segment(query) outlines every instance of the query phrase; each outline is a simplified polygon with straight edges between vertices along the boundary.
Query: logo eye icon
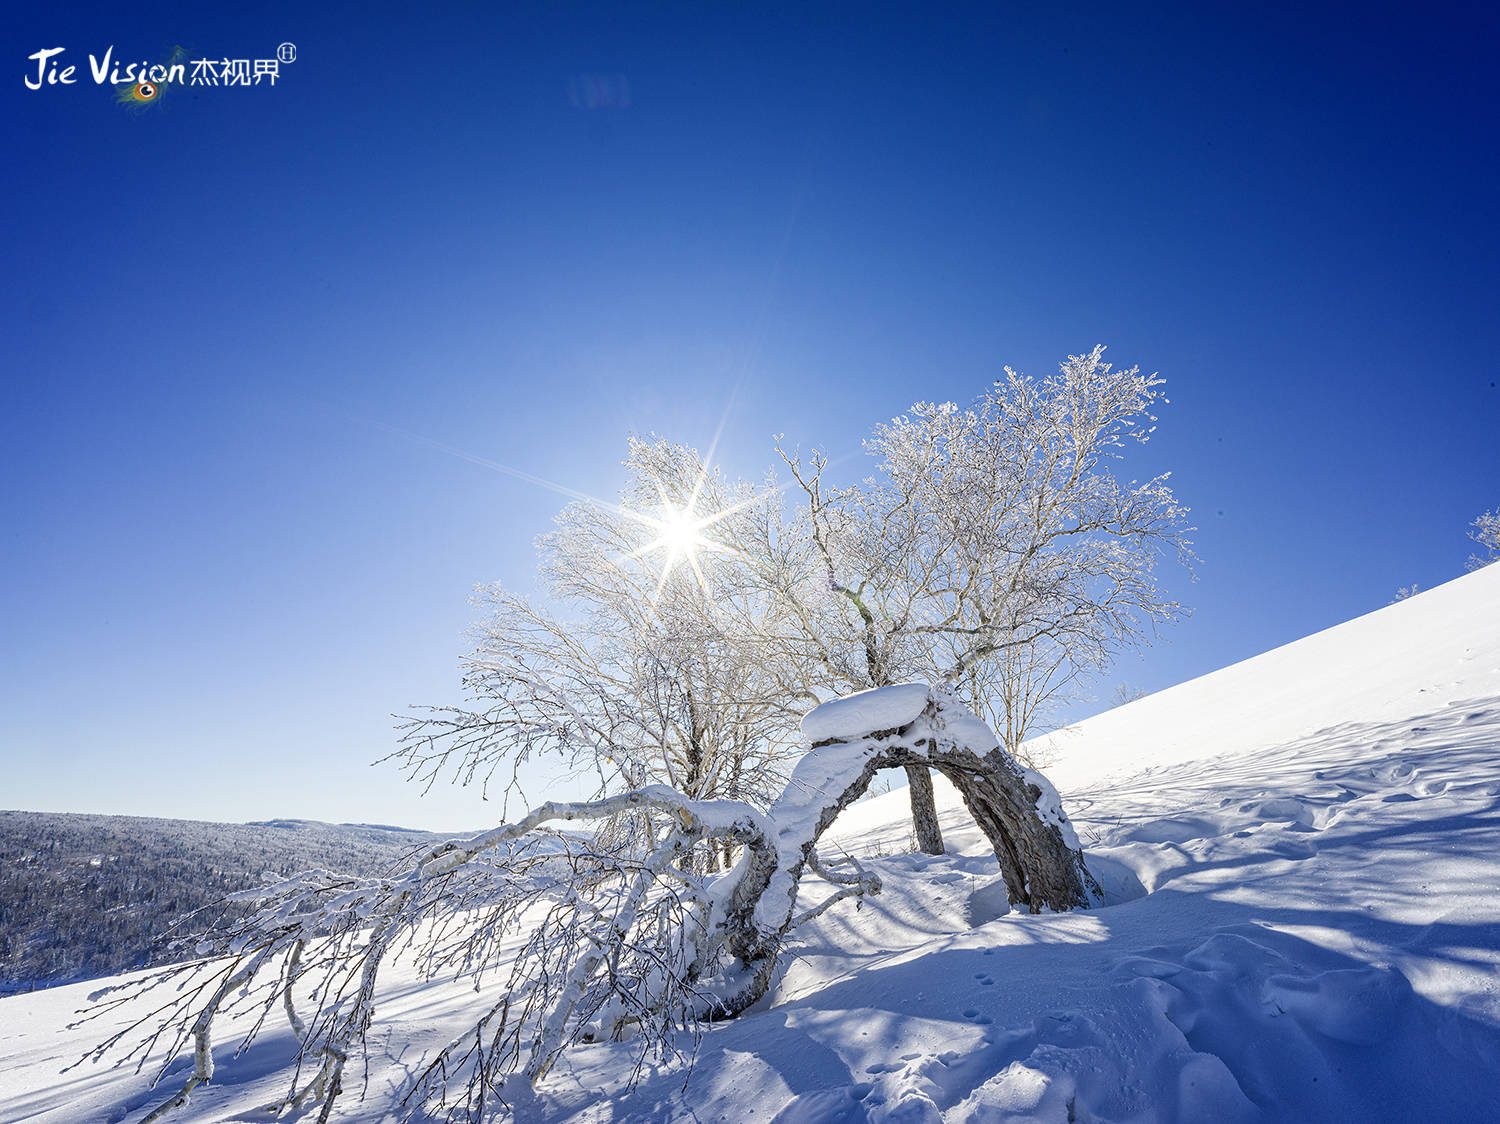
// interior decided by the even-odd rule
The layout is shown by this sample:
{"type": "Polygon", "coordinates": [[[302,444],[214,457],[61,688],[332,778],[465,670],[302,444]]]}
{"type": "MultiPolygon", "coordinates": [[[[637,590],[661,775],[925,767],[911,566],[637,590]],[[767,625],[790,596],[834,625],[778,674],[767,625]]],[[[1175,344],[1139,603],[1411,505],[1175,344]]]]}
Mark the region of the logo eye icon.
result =
{"type": "Polygon", "coordinates": [[[158,92],[156,86],[148,82],[143,82],[136,85],[135,92],[137,98],[143,101],[148,101],[154,98],[158,92]]]}

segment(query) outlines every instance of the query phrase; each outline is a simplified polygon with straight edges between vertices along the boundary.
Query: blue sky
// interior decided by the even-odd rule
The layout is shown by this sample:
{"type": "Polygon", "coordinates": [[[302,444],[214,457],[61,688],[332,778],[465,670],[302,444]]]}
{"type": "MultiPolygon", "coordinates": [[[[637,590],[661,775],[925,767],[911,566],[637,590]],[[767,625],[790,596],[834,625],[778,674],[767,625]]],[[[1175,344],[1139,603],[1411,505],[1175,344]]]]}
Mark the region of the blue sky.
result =
{"type": "Polygon", "coordinates": [[[607,497],[631,431],[706,446],[722,419],[721,461],[755,475],[771,462],[771,434],[852,454],[867,429],[918,399],[972,399],[1006,363],[1037,375],[1101,341],[1115,362],[1161,372],[1172,401],[1132,474],[1168,470],[1198,524],[1199,580],[1172,584],[1195,616],[1110,677],[1156,690],[1386,604],[1399,585],[1431,586],[1462,573],[1468,521],[1500,501],[1500,393],[1491,346],[1498,292],[1496,15],[1477,6],[1276,8],[965,5],[550,5],[350,7],[31,6],[6,26],[5,180],[0,618],[0,806],[220,819],[290,816],[468,828],[495,816],[464,793],[416,797],[391,766],[368,767],[393,746],[391,712],[453,698],[475,583],[534,586],[533,545],[563,498],[397,433],[403,431],[607,497]],[[90,80],[87,55],[268,58],[283,41],[298,47],[274,88],[171,88],[134,114],[90,80]],[[31,53],[58,45],[81,81],[30,91],[31,53]]]}

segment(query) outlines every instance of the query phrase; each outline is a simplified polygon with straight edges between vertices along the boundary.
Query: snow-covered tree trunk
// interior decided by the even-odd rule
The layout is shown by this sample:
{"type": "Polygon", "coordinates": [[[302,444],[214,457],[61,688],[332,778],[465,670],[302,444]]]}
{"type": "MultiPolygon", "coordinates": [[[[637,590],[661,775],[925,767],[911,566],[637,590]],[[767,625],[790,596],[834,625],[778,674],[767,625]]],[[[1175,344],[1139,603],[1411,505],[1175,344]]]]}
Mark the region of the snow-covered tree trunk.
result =
{"type": "Polygon", "coordinates": [[[899,684],[856,694],[818,707],[803,719],[803,731],[811,745],[769,814],[783,839],[801,827],[806,852],[841,811],[862,795],[877,772],[886,768],[936,769],[951,781],[990,842],[1006,877],[1010,901],[1031,911],[1073,909],[1097,903],[1098,887],[1085,868],[1079,845],[1052,786],[1042,775],[1020,765],[1001,747],[995,734],[947,689],[919,684],[899,684]]]}
{"type": "Polygon", "coordinates": [[[803,718],[802,729],[811,746],[766,816],[775,827],[775,857],[762,851],[739,871],[730,896],[735,904],[723,917],[726,949],[737,958],[745,982],[738,991],[722,996],[721,1014],[736,1014],[758,1000],[768,988],[776,955],[795,923],[798,888],[805,869],[815,861],[815,844],[840,813],[864,794],[877,772],[889,768],[936,769],[952,782],[992,846],[1005,881],[1010,902],[1033,913],[1084,908],[1102,901],[1101,889],[1086,867],[1079,844],[1052,785],[1038,773],[1022,766],[1001,747],[994,733],[944,688],[917,684],[901,684],[866,691],[820,706],[803,718]]]}

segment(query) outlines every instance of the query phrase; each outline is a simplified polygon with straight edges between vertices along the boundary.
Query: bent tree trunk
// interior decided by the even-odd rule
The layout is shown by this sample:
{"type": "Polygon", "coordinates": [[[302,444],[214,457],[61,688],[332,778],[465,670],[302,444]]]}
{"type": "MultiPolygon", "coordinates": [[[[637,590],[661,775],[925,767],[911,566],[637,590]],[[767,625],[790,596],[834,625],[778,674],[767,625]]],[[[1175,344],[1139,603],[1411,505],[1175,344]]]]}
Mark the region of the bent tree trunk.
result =
{"type": "Polygon", "coordinates": [[[804,717],[802,729],[811,746],[766,816],[774,826],[774,850],[751,851],[732,891],[732,905],[720,922],[726,949],[736,958],[744,980],[743,988],[720,999],[719,1017],[739,1013],[765,994],[780,946],[794,924],[798,885],[820,838],[841,812],[865,793],[876,773],[885,768],[937,769],[957,788],[975,821],[989,840],[1002,872],[1010,902],[1036,914],[1045,909],[1064,911],[1100,903],[1103,893],[1085,865],[1078,841],[1063,812],[1057,792],[1043,776],[1020,765],[1002,748],[993,732],[946,690],[921,684],[901,684],[867,691],[822,705],[804,717]]]}

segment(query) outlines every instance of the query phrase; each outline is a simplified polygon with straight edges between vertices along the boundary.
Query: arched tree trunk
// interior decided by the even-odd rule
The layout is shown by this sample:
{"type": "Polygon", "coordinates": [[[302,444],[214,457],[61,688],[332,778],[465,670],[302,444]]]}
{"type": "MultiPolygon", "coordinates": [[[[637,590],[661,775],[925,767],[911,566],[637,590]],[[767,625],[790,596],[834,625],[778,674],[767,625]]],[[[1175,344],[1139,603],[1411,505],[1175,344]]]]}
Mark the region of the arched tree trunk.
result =
{"type": "Polygon", "coordinates": [[[937,818],[934,789],[929,769],[924,766],[909,766],[904,767],[908,780],[914,832],[918,850],[929,855],[939,855],[944,853],[944,846],[940,827],[937,818]]]}
{"type": "Polygon", "coordinates": [[[865,691],[818,707],[803,719],[803,733],[812,744],[767,815],[776,830],[771,848],[755,849],[733,887],[721,923],[725,947],[738,961],[743,983],[733,994],[719,993],[718,1008],[707,1017],[729,1017],[747,1008],[766,992],[782,944],[794,924],[798,886],[819,839],[842,811],[860,798],[881,768],[936,769],[954,784],[995,852],[1011,903],[1034,913],[1084,908],[1102,901],[1101,889],[1086,868],[1078,841],[1062,810],[1057,792],[1041,774],[1020,765],[1002,748],[993,732],[946,690],[921,684],[902,684],[865,691]]]}

